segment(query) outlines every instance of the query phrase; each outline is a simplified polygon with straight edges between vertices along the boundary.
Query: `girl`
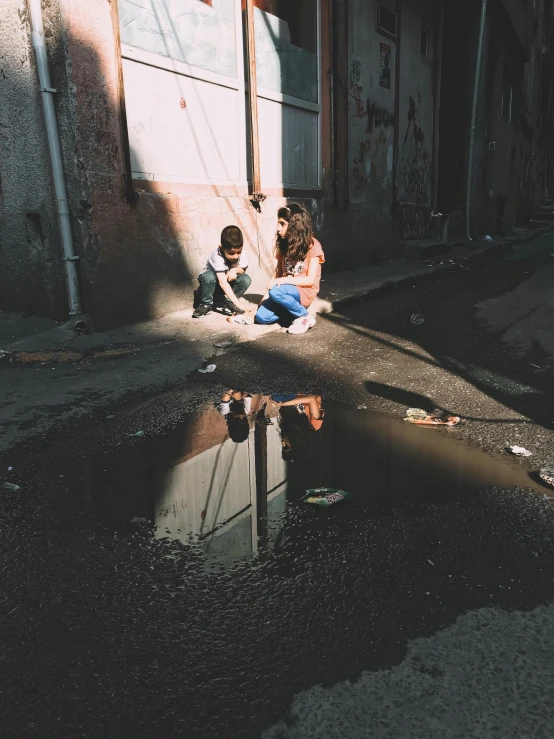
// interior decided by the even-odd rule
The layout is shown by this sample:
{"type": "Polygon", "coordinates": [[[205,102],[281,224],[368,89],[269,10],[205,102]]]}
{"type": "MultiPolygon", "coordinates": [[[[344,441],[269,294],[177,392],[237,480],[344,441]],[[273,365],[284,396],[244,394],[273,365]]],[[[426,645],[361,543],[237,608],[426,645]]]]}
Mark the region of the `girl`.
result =
{"type": "Polygon", "coordinates": [[[306,459],[311,436],[314,431],[319,431],[323,423],[325,412],[322,406],[322,398],[314,395],[291,395],[275,394],[271,396],[271,400],[279,405],[279,414],[282,449],[282,459],[287,462],[306,459]]]}
{"type": "Polygon", "coordinates": [[[321,277],[321,265],[325,261],[321,244],[313,236],[311,218],[304,206],[294,202],[290,207],[279,208],[276,244],[277,263],[274,275],[259,306],[254,320],[259,324],[270,324],[282,319],[289,320],[293,319],[288,330],[289,334],[303,334],[315,325],[315,318],[308,313],[307,308],[317,296],[321,277]]]}

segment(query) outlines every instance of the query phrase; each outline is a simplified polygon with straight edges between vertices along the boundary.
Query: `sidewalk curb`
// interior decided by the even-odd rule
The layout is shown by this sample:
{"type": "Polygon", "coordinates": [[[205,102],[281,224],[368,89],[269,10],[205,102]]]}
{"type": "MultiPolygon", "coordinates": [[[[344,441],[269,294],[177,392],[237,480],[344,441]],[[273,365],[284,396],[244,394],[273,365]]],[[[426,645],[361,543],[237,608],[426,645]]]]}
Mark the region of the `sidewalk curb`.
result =
{"type": "MultiPolygon", "coordinates": [[[[452,252],[445,256],[443,262],[431,265],[425,260],[409,262],[415,265],[421,265],[421,271],[395,279],[385,280],[381,283],[373,285],[346,296],[333,300],[318,298],[318,304],[314,311],[316,315],[323,315],[388,294],[408,284],[421,281],[434,275],[439,272],[449,270],[456,266],[464,266],[464,263],[474,263],[489,257],[493,257],[501,254],[510,247],[528,244],[548,233],[554,231],[554,221],[551,225],[541,226],[530,233],[506,237],[500,240],[485,244],[456,258],[452,258],[452,252]]],[[[441,257],[435,257],[434,262],[438,261],[441,257]]],[[[463,248],[468,249],[467,241],[463,248]]]]}

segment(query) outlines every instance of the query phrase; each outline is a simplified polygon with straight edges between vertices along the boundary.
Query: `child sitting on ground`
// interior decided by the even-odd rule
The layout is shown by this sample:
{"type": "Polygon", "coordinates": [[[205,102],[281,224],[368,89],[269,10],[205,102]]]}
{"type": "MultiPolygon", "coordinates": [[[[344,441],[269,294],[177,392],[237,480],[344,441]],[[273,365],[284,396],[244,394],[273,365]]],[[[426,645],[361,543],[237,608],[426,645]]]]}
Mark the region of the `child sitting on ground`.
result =
{"type": "Polygon", "coordinates": [[[302,334],[312,328],[316,322],[314,317],[309,314],[307,308],[317,296],[321,277],[321,265],[325,261],[321,244],[313,237],[311,217],[302,204],[294,203],[289,206],[278,209],[278,218],[276,248],[277,266],[273,277],[260,304],[254,320],[259,324],[270,324],[282,320],[289,324],[288,334],[302,334]]]}
{"type": "Polygon", "coordinates": [[[236,443],[242,443],[248,438],[250,430],[250,426],[248,418],[251,412],[252,398],[250,394],[241,391],[229,390],[222,395],[221,401],[216,405],[219,412],[226,420],[230,439],[236,443]]]}
{"type": "Polygon", "coordinates": [[[246,273],[248,266],[248,260],[246,255],[243,251],[243,235],[239,227],[231,225],[222,230],[220,246],[212,252],[208,258],[204,271],[198,276],[199,284],[199,303],[193,313],[193,318],[200,318],[209,314],[214,309],[228,316],[246,313],[239,302],[251,283],[251,278],[246,273]]]}

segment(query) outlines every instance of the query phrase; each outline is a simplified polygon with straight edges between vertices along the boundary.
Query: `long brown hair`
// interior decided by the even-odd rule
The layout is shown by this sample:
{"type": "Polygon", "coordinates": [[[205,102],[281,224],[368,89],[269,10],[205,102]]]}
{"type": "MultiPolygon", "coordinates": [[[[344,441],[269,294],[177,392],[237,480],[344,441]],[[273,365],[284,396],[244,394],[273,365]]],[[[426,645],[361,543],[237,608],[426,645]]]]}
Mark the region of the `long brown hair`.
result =
{"type": "Polygon", "coordinates": [[[313,242],[313,234],[311,217],[305,207],[298,203],[293,203],[288,207],[283,207],[278,210],[278,218],[282,218],[289,223],[286,235],[284,238],[277,236],[276,243],[277,250],[282,256],[282,257],[295,264],[304,260],[313,242]]]}

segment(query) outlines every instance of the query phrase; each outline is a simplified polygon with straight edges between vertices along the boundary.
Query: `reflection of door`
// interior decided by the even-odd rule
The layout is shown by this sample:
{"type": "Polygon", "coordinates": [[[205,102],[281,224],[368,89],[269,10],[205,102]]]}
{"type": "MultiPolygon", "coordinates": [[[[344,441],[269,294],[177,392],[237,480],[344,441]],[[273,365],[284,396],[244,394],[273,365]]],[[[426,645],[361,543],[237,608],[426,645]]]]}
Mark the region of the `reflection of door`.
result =
{"type": "Polygon", "coordinates": [[[253,458],[253,440],[251,434],[248,440],[239,445],[229,439],[176,466],[169,469],[157,477],[154,482],[155,522],[160,528],[160,537],[165,535],[168,528],[172,536],[185,540],[189,534],[205,535],[236,516],[250,506],[255,495],[255,479],[250,471],[253,458]]]}

